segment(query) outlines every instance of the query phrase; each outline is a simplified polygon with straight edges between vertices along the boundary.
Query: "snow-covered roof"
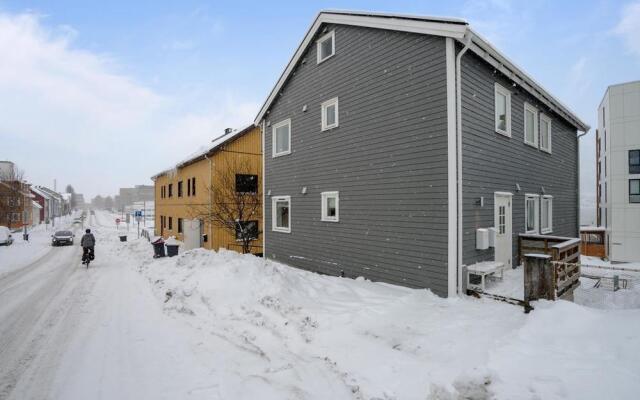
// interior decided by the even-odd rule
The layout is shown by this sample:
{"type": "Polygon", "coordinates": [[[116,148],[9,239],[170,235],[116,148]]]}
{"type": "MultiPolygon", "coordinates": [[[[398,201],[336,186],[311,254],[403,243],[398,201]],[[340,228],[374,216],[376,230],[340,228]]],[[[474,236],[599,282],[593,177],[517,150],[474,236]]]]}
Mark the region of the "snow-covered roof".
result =
{"type": "Polygon", "coordinates": [[[32,206],[38,208],[38,209],[42,209],[43,207],[38,203],[36,201],[32,201],[32,206]]]}
{"type": "Polygon", "coordinates": [[[579,130],[586,132],[591,128],[584,122],[571,110],[559,100],[551,95],[548,91],[486,40],[470,28],[468,22],[462,19],[373,12],[333,10],[326,10],[319,13],[312,24],[255,118],[254,124],[258,125],[269,109],[305,51],[323,25],[328,23],[375,28],[408,32],[453,38],[464,44],[469,39],[469,50],[475,53],[494,68],[512,80],[569,122],[579,130]]]}
{"type": "Polygon", "coordinates": [[[181,168],[202,159],[206,156],[211,154],[224,144],[233,140],[244,134],[256,126],[253,123],[246,126],[221,135],[215,139],[207,146],[202,146],[196,151],[177,163],[172,168],[168,168],[150,178],[154,180],[159,177],[177,169],[181,168]]]}
{"type": "Polygon", "coordinates": [[[50,189],[46,187],[42,186],[37,186],[40,192],[45,193],[46,193],[48,197],[57,200],[62,200],[62,198],[61,194],[50,189]]]}
{"type": "Polygon", "coordinates": [[[51,197],[50,195],[41,190],[37,187],[30,187],[31,191],[34,192],[39,195],[43,197],[43,198],[47,198],[47,199],[51,197]]]}

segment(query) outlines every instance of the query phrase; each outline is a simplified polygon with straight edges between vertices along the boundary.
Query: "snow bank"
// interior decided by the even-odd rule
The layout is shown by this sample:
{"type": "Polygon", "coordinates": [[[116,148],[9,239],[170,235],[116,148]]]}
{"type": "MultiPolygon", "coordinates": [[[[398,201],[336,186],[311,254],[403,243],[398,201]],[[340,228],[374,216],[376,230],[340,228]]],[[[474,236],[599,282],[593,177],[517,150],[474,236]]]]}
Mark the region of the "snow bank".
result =
{"type": "Polygon", "coordinates": [[[173,258],[151,259],[151,246],[144,240],[122,245],[140,260],[139,270],[148,278],[167,312],[203,333],[202,348],[214,353],[228,376],[220,390],[223,398],[412,399],[502,398],[506,399],[531,398],[555,399],[628,398],[640,390],[640,378],[636,367],[640,361],[640,337],[632,333],[640,330],[640,310],[605,312],[563,302],[540,304],[531,315],[524,315],[521,308],[489,300],[439,298],[427,290],[416,290],[359,279],[355,280],[318,275],[252,256],[228,251],[213,252],[200,249],[192,250],[173,258]]]}

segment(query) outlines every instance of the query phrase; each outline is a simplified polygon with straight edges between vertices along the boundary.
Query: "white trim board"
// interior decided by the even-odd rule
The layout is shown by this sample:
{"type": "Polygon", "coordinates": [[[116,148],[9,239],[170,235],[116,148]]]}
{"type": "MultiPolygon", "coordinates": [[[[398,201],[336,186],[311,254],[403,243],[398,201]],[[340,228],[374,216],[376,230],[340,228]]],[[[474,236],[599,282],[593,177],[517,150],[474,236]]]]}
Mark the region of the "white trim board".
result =
{"type": "Polygon", "coordinates": [[[448,270],[448,297],[456,296],[458,283],[458,270],[457,248],[458,244],[457,237],[457,218],[458,214],[457,203],[457,152],[456,119],[455,56],[455,44],[453,39],[447,37],[446,42],[446,77],[447,99],[447,154],[448,162],[447,166],[448,176],[448,254],[447,258],[448,270]]]}
{"type": "Polygon", "coordinates": [[[497,70],[523,88],[539,100],[572,124],[579,130],[586,132],[590,129],[589,125],[582,121],[579,117],[560,101],[554,97],[545,89],[477,33],[470,29],[468,23],[464,20],[449,18],[438,18],[411,16],[396,14],[348,11],[321,11],[313,22],[262,106],[255,119],[256,126],[261,121],[307,48],[323,24],[337,24],[367,27],[447,37],[462,41],[466,32],[471,35],[470,49],[497,70]]]}

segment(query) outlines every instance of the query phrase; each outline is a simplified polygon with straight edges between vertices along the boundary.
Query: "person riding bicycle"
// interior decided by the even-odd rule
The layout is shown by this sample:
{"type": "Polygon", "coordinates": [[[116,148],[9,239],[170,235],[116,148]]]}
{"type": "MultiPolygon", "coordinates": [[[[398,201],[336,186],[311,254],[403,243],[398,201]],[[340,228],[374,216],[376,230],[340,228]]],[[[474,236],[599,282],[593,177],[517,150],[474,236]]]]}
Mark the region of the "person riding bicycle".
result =
{"type": "Polygon", "coordinates": [[[86,229],[86,233],[82,236],[81,243],[80,243],[83,249],[83,253],[82,260],[84,263],[87,259],[87,255],[89,258],[89,260],[93,260],[95,257],[94,249],[96,240],[90,229],[86,229]]]}

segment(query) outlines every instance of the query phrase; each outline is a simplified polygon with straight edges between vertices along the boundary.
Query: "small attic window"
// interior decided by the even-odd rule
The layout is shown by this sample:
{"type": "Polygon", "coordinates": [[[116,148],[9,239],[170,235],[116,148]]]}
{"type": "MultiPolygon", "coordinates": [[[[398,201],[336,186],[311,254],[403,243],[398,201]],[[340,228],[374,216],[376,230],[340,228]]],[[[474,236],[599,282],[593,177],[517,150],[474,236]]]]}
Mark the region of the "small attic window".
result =
{"type": "Polygon", "coordinates": [[[317,42],[317,63],[319,64],[324,61],[331,57],[335,54],[335,31],[332,30],[326,34],[321,37],[317,42]]]}

